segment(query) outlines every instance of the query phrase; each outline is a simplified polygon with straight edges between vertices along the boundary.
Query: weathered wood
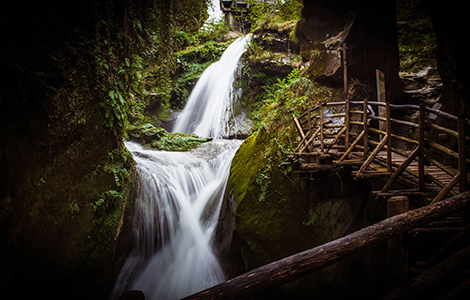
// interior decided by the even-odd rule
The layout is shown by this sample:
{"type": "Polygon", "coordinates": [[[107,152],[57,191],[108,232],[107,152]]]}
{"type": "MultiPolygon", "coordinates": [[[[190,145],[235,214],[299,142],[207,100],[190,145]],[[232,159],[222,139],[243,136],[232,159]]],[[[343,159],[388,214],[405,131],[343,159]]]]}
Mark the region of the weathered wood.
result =
{"type": "Polygon", "coordinates": [[[431,204],[442,200],[455,186],[460,180],[460,175],[461,177],[460,171],[439,193],[432,201],[431,204]]]}
{"type": "Polygon", "coordinates": [[[402,300],[409,299],[423,299],[422,294],[454,274],[464,269],[470,265],[470,247],[467,247],[423,274],[414,278],[405,284],[396,289],[386,296],[380,299],[383,300],[387,300],[398,299],[402,300]]]}
{"type": "Polygon", "coordinates": [[[320,115],[320,151],[323,152],[324,152],[324,132],[323,125],[324,127],[323,110],[321,102],[319,105],[320,115]]]}
{"type": "Polygon", "coordinates": [[[425,177],[424,167],[425,169],[424,160],[424,149],[425,143],[424,145],[425,139],[425,105],[424,103],[420,105],[419,110],[419,124],[418,147],[419,151],[418,160],[418,172],[419,188],[421,192],[425,191],[425,177]]]}
{"type": "Polygon", "coordinates": [[[294,114],[291,116],[293,116],[294,122],[302,138],[305,138],[306,136],[298,120],[294,114]]]}
{"type": "Polygon", "coordinates": [[[458,138],[458,132],[455,131],[445,127],[440,126],[429,121],[426,121],[426,126],[428,126],[428,127],[436,130],[441,131],[448,134],[453,136],[456,138],[458,138]]]}
{"type": "Polygon", "coordinates": [[[388,141],[389,137],[387,136],[385,136],[378,146],[373,150],[371,154],[361,167],[358,172],[358,174],[363,174],[366,169],[370,164],[375,157],[382,149],[388,141]]]}
{"type": "Polygon", "coordinates": [[[309,146],[313,141],[318,134],[321,130],[321,127],[319,127],[312,135],[305,145],[303,146],[305,147],[301,148],[300,153],[303,153],[308,147],[309,149],[309,146]]]}
{"type": "Polygon", "coordinates": [[[299,169],[301,171],[311,172],[316,171],[333,171],[334,169],[332,165],[328,164],[314,164],[306,163],[301,165],[299,169]]]}
{"type": "MultiPolygon", "coordinates": [[[[344,133],[346,131],[346,127],[343,127],[335,137],[331,144],[336,144],[339,139],[344,133]]],[[[332,147],[330,147],[326,149],[325,153],[328,153],[330,148],[332,147]]]]}
{"type": "MultiPolygon", "coordinates": [[[[418,144],[418,141],[408,138],[395,134],[391,134],[391,137],[397,139],[408,142],[414,144],[418,144]]],[[[378,129],[374,128],[370,128],[370,131],[380,134],[384,135],[388,134],[384,131],[382,131],[378,129]]]]}
{"type": "Polygon", "coordinates": [[[365,133],[363,130],[351,145],[345,152],[342,156],[338,161],[339,162],[343,161],[349,154],[350,153],[351,153],[354,148],[358,143],[364,135],[365,133]]]}
{"type": "Polygon", "coordinates": [[[392,172],[392,149],[391,151],[392,145],[392,139],[391,135],[392,130],[391,123],[391,111],[390,104],[387,100],[386,105],[386,116],[387,120],[386,124],[387,138],[388,136],[387,145],[387,168],[388,172],[392,172]]]}
{"type": "Polygon", "coordinates": [[[417,147],[412,153],[399,167],[393,174],[389,180],[382,189],[381,192],[387,192],[392,185],[409,165],[416,157],[419,153],[419,147],[417,147]]]}
{"type": "Polygon", "coordinates": [[[393,123],[409,126],[415,128],[419,128],[419,124],[414,123],[412,122],[400,120],[392,118],[390,118],[391,122],[393,123]]]}
{"type": "Polygon", "coordinates": [[[369,149],[369,133],[368,114],[368,98],[364,99],[363,108],[363,129],[364,135],[363,144],[364,148],[363,153],[363,159],[366,160],[368,155],[369,149]]]}
{"type": "Polygon", "coordinates": [[[440,202],[398,215],[362,229],[344,237],[266,265],[248,272],[215,286],[184,298],[186,300],[209,299],[245,299],[264,291],[297,279],[311,272],[325,267],[370,247],[386,241],[390,238],[432,221],[438,219],[467,207],[470,203],[470,191],[468,191],[440,202]]]}
{"type": "Polygon", "coordinates": [[[425,139],[426,144],[431,147],[440,151],[448,155],[458,159],[459,157],[458,153],[448,148],[433,141],[428,139],[425,139]]]}
{"type": "Polygon", "coordinates": [[[464,115],[459,115],[458,130],[458,134],[459,138],[458,142],[459,160],[459,172],[461,176],[460,181],[459,192],[463,192],[467,190],[468,181],[466,155],[466,127],[464,115]]]}
{"type": "MultiPolygon", "coordinates": [[[[407,281],[409,277],[408,246],[405,233],[404,233],[392,238],[387,241],[387,264],[388,284],[389,288],[395,288],[407,281]]],[[[405,196],[394,196],[389,199],[387,203],[387,216],[388,218],[407,212],[409,209],[409,199],[405,196]]]]}
{"type": "Polygon", "coordinates": [[[442,164],[438,161],[426,155],[424,155],[425,159],[426,160],[439,168],[448,174],[453,177],[455,177],[456,174],[457,173],[452,170],[448,168],[442,164]]]}

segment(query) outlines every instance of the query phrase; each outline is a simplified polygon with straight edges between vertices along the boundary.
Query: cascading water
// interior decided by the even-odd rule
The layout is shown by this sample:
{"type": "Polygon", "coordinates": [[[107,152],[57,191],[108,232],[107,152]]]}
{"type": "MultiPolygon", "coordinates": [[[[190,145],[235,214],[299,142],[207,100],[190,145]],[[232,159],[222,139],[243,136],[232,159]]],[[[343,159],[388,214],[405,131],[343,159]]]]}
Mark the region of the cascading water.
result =
{"type": "MultiPolygon", "coordinates": [[[[125,292],[132,290],[139,290],[144,292],[146,299],[178,299],[219,283],[225,280],[222,269],[212,250],[211,244],[218,217],[232,158],[242,141],[236,140],[214,140],[186,153],[149,150],[133,142],[126,143],[126,147],[131,151],[136,162],[136,201],[133,238],[134,246],[117,279],[111,298],[116,299],[125,292]]],[[[236,67],[249,39],[242,37],[235,41],[224,53],[222,58],[210,72],[206,71],[199,81],[204,80],[204,86],[196,89],[197,84],[184,111],[178,120],[181,131],[206,136],[219,137],[229,132],[224,124],[228,123],[227,116],[233,104],[232,89],[236,67]],[[229,82],[219,83],[222,77],[229,82]],[[193,123],[186,120],[199,120],[193,123]],[[194,96],[195,91],[200,95],[194,96]]]]}
{"type": "Polygon", "coordinates": [[[227,48],[219,61],[214,63],[205,70],[194,87],[184,109],[178,117],[173,130],[175,132],[190,133],[194,133],[201,136],[211,136],[217,138],[222,138],[230,136],[230,121],[234,119],[234,103],[233,99],[238,95],[233,83],[236,77],[239,60],[250,40],[250,35],[240,37],[227,48]]]}

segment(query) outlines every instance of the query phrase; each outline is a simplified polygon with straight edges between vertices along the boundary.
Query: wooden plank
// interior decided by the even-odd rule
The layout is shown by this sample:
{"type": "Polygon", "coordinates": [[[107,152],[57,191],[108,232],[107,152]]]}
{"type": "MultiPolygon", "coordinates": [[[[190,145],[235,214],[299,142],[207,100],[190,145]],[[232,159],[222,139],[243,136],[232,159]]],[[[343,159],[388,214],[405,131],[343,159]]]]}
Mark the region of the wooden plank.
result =
{"type": "Polygon", "coordinates": [[[295,280],[311,272],[325,267],[370,247],[380,244],[393,237],[430,222],[466,208],[470,203],[470,191],[468,191],[443,201],[401,214],[377,223],[339,239],[333,241],[255,269],[222,283],[184,298],[184,300],[194,300],[203,299],[207,300],[224,299],[245,299],[275,287],[295,280]]]}

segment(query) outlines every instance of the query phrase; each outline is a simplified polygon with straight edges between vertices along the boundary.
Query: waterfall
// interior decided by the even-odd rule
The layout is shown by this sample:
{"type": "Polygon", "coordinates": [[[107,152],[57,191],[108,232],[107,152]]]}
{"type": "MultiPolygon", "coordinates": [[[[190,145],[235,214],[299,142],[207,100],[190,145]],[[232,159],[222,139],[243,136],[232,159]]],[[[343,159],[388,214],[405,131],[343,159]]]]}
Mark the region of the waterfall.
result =
{"type": "Polygon", "coordinates": [[[192,91],[185,107],[178,117],[172,132],[194,133],[200,136],[209,136],[217,138],[227,138],[230,134],[230,121],[234,119],[234,104],[237,96],[237,92],[233,85],[236,76],[240,58],[250,40],[250,35],[240,37],[231,44],[225,51],[219,61],[212,64],[205,70],[197,82],[192,91]]]}
{"type": "MultiPolygon", "coordinates": [[[[136,199],[133,226],[133,249],[123,266],[114,287],[111,299],[116,299],[129,290],[139,290],[144,292],[146,299],[154,300],[179,299],[224,281],[224,274],[211,245],[218,218],[232,159],[241,143],[239,140],[216,140],[205,143],[189,152],[172,152],[151,150],[132,142],[126,142],[126,147],[132,152],[136,165],[135,195],[136,199]]],[[[243,37],[236,40],[224,53],[220,61],[210,66],[203,74],[190,97],[186,106],[177,123],[179,131],[207,136],[219,137],[227,134],[229,118],[233,104],[232,89],[236,67],[248,39],[243,37]]]]}

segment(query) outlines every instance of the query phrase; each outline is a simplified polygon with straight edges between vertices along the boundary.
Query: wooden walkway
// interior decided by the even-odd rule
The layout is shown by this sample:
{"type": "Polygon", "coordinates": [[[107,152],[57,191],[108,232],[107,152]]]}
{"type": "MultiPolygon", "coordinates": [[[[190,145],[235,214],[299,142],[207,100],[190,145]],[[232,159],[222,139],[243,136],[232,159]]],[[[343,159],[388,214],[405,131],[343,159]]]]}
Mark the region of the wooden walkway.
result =
{"type": "Polygon", "coordinates": [[[468,190],[468,172],[467,165],[470,161],[467,157],[469,139],[466,134],[470,121],[462,116],[458,117],[420,105],[394,105],[389,103],[366,101],[347,101],[322,104],[310,109],[301,116],[292,116],[301,138],[292,156],[303,161],[297,171],[299,174],[323,171],[332,171],[342,168],[350,169],[356,179],[377,178],[384,178],[384,184],[381,189],[373,192],[378,197],[390,197],[396,195],[420,197],[425,205],[432,203],[468,190]],[[415,114],[419,116],[416,122],[404,121],[391,117],[399,111],[406,111],[407,115],[415,114]],[[452,129],[434,124],[437,116],[445,119],[452,129]],[[452,166],[444,166],[443,161],[451,162],[452,166]],[[439,142],[440,138],[449,142],[445,145],[439,142]],[[453,149],[446,147],[450,144],[458,145],[453,149]]]}

